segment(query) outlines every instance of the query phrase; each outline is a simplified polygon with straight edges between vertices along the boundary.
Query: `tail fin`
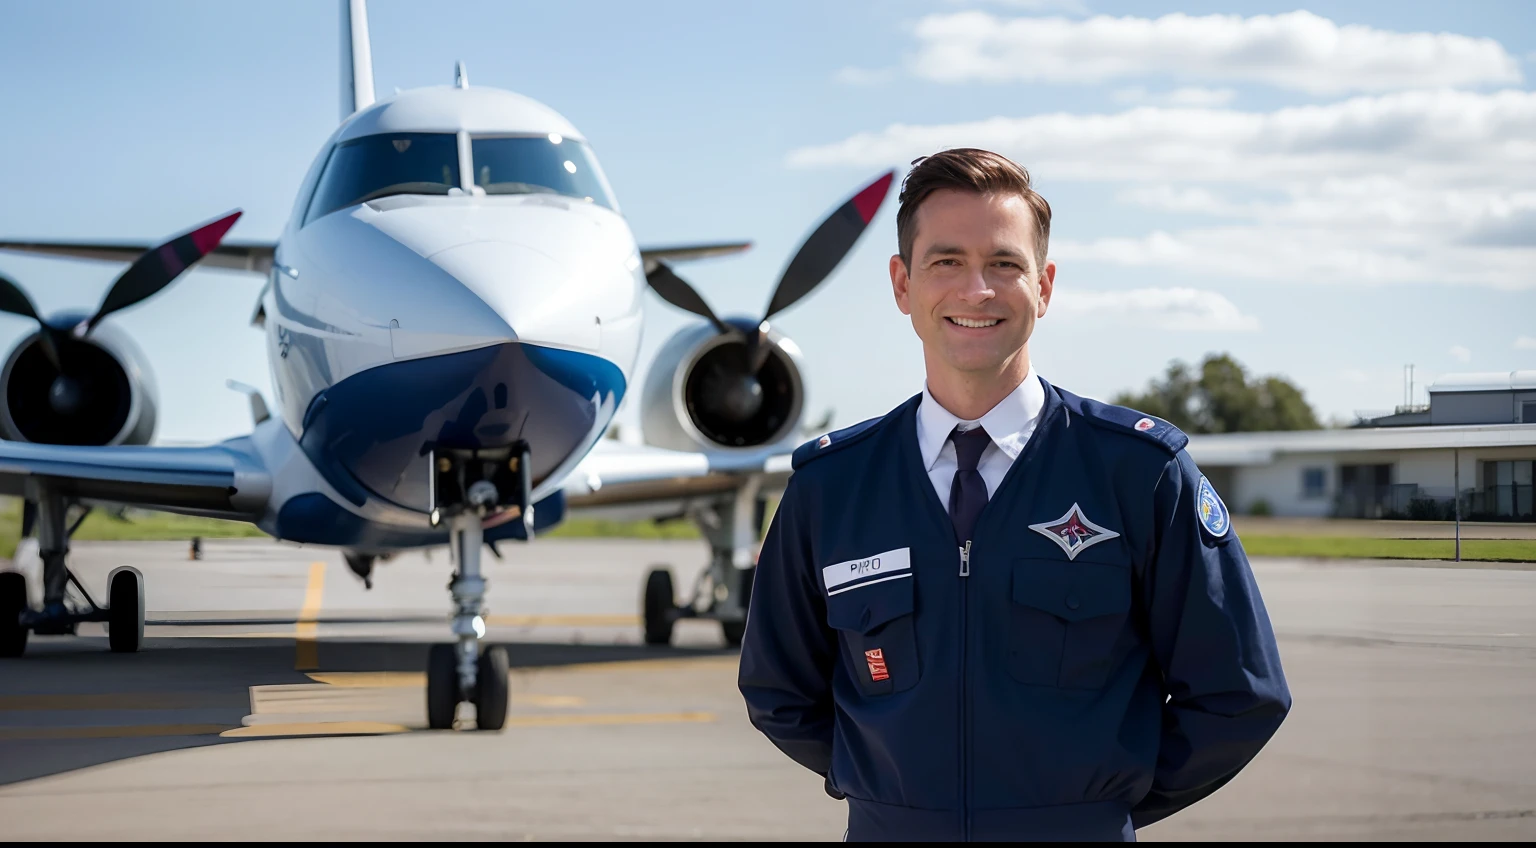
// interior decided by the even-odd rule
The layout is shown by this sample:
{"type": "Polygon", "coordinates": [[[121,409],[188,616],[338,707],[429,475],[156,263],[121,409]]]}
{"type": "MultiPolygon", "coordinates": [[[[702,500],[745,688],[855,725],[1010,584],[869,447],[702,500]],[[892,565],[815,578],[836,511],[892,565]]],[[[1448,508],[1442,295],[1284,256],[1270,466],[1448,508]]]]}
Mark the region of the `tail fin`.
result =
{"type": "Polygon", "coordinates": [[[372,105],[375,100],[371,53],[365,0],[340,0],[341,24],[340,28],[341,54],[340,113],[343,121],[356,112],[372,105]]]}

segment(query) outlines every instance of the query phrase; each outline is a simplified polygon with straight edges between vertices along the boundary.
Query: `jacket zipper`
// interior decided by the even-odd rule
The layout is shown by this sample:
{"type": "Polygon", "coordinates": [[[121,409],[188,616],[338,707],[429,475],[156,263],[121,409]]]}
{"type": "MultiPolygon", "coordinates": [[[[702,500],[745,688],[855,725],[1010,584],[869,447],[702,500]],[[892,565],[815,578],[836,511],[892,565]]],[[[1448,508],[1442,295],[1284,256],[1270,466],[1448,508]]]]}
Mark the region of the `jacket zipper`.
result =
{"type": "MultiPolygon", "coordinates": [[[[962,841],[969,841],[970,837],[968,749],[970,734],[968,711],[969,693],[969,680],[967,667],[969,634],[968,611],[969,580],[962,580],[960,587],[961,597],[961,648],[960,671],[961,678],[960,697],[960,742],[959,749],[962,828],[962,841]]],[[[959,550],[961,562],[959,575],[962,579],[970,576],[970,562],[971,540],[967,540],[959,550]]]]}

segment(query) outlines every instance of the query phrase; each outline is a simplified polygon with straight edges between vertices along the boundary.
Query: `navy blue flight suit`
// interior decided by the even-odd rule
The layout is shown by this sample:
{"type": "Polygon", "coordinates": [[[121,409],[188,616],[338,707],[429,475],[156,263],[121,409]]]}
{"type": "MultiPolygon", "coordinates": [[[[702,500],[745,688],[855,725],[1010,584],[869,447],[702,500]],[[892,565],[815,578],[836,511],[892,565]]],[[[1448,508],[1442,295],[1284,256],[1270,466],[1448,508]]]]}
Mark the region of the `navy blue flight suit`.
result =
{"type": "Polygon", "coordinates": [[[891,413],[804,445],[760,554],[738,674],[750,719],[775,745],[848,798],[850,840],[1134,839],[1134,829],[1164,818],[1214,792],[1249,762],[1277,730],[1291,703],[1270,623],[1226,508],[1183,449],[1188,437],[1166,422],[1049,387],[1038,428],[978,518],[966,555],[920,459],[915,422],[920,394],[891,413]]]}

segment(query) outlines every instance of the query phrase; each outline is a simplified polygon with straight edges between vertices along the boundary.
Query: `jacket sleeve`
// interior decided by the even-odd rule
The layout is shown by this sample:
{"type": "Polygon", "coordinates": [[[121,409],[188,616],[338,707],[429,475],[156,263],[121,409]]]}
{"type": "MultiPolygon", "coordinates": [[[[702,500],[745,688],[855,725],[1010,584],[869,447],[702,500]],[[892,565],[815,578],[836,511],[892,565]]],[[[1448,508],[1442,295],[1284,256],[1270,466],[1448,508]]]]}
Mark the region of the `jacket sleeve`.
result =
{"type": "Polygon", "coordinates": [[[1291,698],[1280,663],[1275,637],[1244,551],[1227,518],[1223,534],[1214,534],[1201,523],[1199,502],[1201,474],[1183,450],[1167,466],[1154,494],[1157,528],[1155,556],[1141,583],[1154,657],[1163,677],[1165,695],[1159,753],[1152,789],[1133,811],[1133,826],[1142,827],[1166,817],[1211,794],[1235,776],[1273,736],[1290,708],[1291,698]]]}
{"type": "Polygon", "coordinates": [[[825,602],[820,591],[803,511],[793,480],[781,501],[764,542],[752,586],[738,681],[752,724],[793,760],[824,776],[830,768],[833,721],[831,681],[837,636],[826,624],[825,602]]]}

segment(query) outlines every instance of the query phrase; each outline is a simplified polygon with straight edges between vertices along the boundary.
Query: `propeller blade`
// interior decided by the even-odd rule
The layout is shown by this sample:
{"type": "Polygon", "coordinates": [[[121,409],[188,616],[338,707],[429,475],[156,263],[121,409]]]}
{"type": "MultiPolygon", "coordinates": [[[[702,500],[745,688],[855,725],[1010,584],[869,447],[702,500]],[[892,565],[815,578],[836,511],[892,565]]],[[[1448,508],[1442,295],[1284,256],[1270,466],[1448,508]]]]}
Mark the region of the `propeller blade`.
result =
{"type": "Polygon", "coordinates": [[[0,312],[6,312],[32,318],[40,324],[39,341],[45,354],[56,370],[63,371],[55,329],[47,325],[23,290],[13,281],[0,274],[0,312]]]}
{"type": "Polygon", "coordinates": [[[782,275],[764,316],[764,321],[806,296],[831,273],[851,249],[875,215],[893,184],[895,170],[887,172],[863,188],[848,201],[828,216],[804,242],[782,275]]]}
{"type": "Polygon", "coordinates": [[[95,314],[85,324],[85,332],[89,332],[107,315],[150,298],[166,287],[192,265],[214,250],[243,212],[236,210],[229,214],[200,226],[161,245],[144,252],[116,280],[95,314]]]}
{"type": "Polygon", "coordinates": [[[719,319],[703,298],[693,287],[674,272],[665,263],[657,262],[656,267],[647,274],[647,281],[660,297],[669,303],[682,309],[707,319],[722,333],[733,332],[732,328],[719,319]]]}
{"type": "Polygon", "coordinates": [[[32,302],[16,283],[4,275],[0,275],[0,312],[5,312],[32,318],[42,323],[41,318],[32,302]]]}

